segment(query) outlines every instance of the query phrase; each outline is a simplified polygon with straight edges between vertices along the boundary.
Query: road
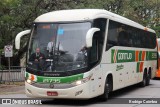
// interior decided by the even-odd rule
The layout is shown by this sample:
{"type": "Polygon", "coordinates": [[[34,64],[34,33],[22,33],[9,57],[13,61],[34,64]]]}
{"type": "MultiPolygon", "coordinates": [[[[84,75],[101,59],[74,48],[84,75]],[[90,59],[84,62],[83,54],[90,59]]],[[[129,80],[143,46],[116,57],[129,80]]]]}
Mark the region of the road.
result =
{"type": "MultiPolygon", "coordinates": [[[[152,98],[160,98],[160,80],[151,80],[151,81],[150,85],[143,88],[138,86],[139,85],[134,85],[120,90],[114,91],[116,92],[111,93],[110,98],[108,101],[104,102],[102,102],[96,98],[88,100],[61,100],[43,99],[42,101],[43,105],[12,105],[12,107],[37,107],[41,106],[50,107],[64,107],[79,106],[96,107],[160,107],[160,104],[134,104],[136,103],[128,104],[130,103],[122,104],[114,104],[117,103],[121,103],[124,101],[130,102],[128,101],[131,100],[135,101],[131,98],[146,98],[152,100],[152,98]],[[118,99],[115,99],[116,98],[118,99]]],[[[28,98],[24,95],[26,94],[17,94],[13,93],[15,94],[4,95],[0,95],[0,98],[28,98]]],[[[11,105],[0,105],[0,107],[11,107],[11,105]]],[[[156,100],[159,102],[160,102],[160,99],[153,99],[156,100]]],[[[138,99],[138,101],[141,101],[141,99],[138,99]]]]}

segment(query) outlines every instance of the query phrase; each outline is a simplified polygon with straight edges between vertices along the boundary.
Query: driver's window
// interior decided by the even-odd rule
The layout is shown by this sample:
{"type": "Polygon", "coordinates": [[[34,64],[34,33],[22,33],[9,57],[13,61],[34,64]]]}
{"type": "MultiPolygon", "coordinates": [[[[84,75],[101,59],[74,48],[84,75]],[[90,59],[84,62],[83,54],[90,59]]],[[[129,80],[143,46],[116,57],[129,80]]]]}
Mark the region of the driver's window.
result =
{"type": "Polygon", "coordinates": [[[98,44],[97,46],[98,42],[97,44],[98,41],[95,39],[93,39],[93,41],[91,49],[91,63],[93,63],[97,61],[98,61],[98,44]]]}
{"type": "Polygon", "coordinates": [[[96,32],[93,37],[93,41],[90,53],[91,56],[90,57],[91,67],[95,65],[99,62],[100,62],[101,56],[102,56],[103,48],[104,41],[106,29],[106,23],[107,19],[101,18],[97,18],[99,19],[95,19],[93,25],[93,27],[98,28],[101,30],[97,32],[96,32]]]}

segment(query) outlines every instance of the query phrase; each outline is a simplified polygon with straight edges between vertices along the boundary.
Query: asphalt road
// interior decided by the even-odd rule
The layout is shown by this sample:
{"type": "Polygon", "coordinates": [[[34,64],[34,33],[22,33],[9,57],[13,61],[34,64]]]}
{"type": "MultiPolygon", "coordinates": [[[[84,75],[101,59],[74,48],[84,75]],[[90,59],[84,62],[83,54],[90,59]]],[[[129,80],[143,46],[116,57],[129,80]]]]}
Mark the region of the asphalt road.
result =
{"type": "MultiPolygon", "coordinates": [[[[160,85],[160,80],[151,80],[151,81],[150,85],[143,88],[138,86],[139,85],[134,85],[120,90],[114,91],[116,92],[111,93],[110,98],[109,100],[105,102],[101,102],[100,100],[96,98],[88,100],[67,100],[61,99],[61,100],[43,99],[42,102],[44,104],[40,105],[0,105],[0,107],[37,107],[41,106],[48,107],[70,107],[79,106],[96,107],[160,107],[160,85]],[[153,103],[151,104],[148,104],[134,103],[135,101],[136,100],[140,102],[144,100],[146,97],[148,101],[149,101],[153,100],[153,103]],[[159,102],[159,104],[152,104],[154,103],[156,103],[156,101],[159,102]],[[124,101],[124,104],[120,104],[118,103],[123,103],[124,101]],[[129,102],[132,102],[132,104],[129,104],[129,102]],[[139,98],[144,98],[142,99],[137,99],[139,98]],[[153,99],[155,98],[159,98],[159,99],[153,99]],[[132,99],[133,98],[135,99],[132,99]]],[[[24,95],[26,94],[11,94],[7,95],[0,95],[0,98],[28,98],[24,95]]]]}

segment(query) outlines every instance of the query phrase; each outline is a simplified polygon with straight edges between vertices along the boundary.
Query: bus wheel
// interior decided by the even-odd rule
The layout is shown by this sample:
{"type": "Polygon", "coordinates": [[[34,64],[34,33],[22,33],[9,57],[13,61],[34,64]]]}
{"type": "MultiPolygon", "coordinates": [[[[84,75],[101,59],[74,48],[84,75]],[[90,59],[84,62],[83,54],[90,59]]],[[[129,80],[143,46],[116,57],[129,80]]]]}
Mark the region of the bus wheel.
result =
{"type": "Polygon", "coordinates": [[[143,79],[141,83],[140,84],[141,87],[145,87],[147,82],[147,72],[144,72],[143,79]]]}
{"type": "Polygon", "coordinates": [[[146,86],[148,86],[150,83],[151,75],[151,71],[149,69],[149,72],[147,76],[146,82],[146,86]]]}
{"type": "Polygon", "coordinates": [[[109,91],[110,87],[109,89],[110,84],[109,83],[108,78],[106,78],[104,90],[104,93],[101,95],[99,97],[101,101],[106,101],[108,99],[109,95],[109,91]]]}

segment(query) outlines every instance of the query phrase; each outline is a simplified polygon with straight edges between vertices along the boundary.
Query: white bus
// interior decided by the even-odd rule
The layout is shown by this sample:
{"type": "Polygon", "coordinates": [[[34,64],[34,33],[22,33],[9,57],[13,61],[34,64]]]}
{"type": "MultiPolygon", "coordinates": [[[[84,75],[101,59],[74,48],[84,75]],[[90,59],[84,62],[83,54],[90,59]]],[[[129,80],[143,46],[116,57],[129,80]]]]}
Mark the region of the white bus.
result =
{"type": "Polygon", "coordinates": [[[105,10],[97,9],[77,9],[73,10],[63,10],[50,12],[42,15],[35,19],[33,23],[32,30],[28,30],[20,32],[16,37],[15,42],[16,48],[19,49],[20,47],[20,38],[26,34],[30,34],[28,45],[27,62],[25,77],[25,91],[28,96],[32,97],[49,98],[53,98],[57,99],[61,98],[72,99],[86,99],[96,97],[98,96],[104,100],[108,99],[108,94],[113,91],[135,84],[139,83],[143,86],[149,85],[151,78],[155,77],[157,64],[157,56],[156,35],[154,30],[145,27],[135,22],[123,17],[105,10]]]}

